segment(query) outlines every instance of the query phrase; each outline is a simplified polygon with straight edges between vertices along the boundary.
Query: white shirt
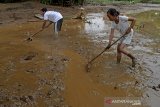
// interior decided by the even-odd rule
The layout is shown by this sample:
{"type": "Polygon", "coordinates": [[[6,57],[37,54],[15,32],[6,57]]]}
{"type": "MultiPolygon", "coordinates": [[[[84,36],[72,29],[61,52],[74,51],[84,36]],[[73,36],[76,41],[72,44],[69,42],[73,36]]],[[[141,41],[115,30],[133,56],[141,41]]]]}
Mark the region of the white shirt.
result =
{"type": "MultiPolygon", "coordinates": [[[[129,27],[128,17],[126,16],[118,16],[119,18],[119,22],[117,25],[113,20],[111,28],[116,29],[123,35],[129,27]]],[[[130,30],[133,31],[133,29],[130,30]]]]}
{"type": "Polygon", "coordinates": [[[48,20],[53,22],[57,22],[59,20],[63,18],[63,17],[59,12],[53,11],[46,11],[44,15],[44,20],[48,20]]]}

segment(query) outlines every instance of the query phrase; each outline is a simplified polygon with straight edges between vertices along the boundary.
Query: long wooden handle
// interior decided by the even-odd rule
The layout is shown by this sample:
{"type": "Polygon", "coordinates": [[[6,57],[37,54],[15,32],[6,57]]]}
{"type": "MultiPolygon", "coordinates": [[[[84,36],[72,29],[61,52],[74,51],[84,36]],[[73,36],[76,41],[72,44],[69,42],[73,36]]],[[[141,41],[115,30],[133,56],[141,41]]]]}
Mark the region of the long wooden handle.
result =
{"type": "Polygon", "coordinates": [[[37,32],[30,37],[33,37],[42,31],[50,26],[51,24],[50,25],[46,27],[43,29],[41,29],[37,32]]]}
{"type": "MultiPolygon", "coordinates": [[[[102,52],[92,59],[89,63],[91,63],[101,55],[106,51],[109,50],[105,48],[102,52]]],[[[110,47],[114,45],[116,43],[122,38],[126,35],[124,35],[122,36],[111,44],[110,47]]]]}
{"type": "Polygon", "coordinates": [[[31,37],[33,37],[42,31],[44,30],[42,29],[32,35],[31,37]]]}

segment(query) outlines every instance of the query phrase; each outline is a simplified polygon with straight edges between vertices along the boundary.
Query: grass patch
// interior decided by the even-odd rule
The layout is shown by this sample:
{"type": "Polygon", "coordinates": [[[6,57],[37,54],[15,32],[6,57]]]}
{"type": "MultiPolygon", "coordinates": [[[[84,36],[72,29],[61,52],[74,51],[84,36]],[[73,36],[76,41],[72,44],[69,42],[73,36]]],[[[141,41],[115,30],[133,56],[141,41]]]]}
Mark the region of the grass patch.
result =
{"type": "Polygon", "coordinates": [[[160,38],[160,11],[153,10],[151,11],[142,12],[140,13],[131,15],[137,19],[136,26],[137,24],[136,29],[137,31],[143,34],[144,34],[160,38]]]}
{"type": "Polygon", "coordinates": [[[93,4],[128,4],[141,3],[153,3],[160,4],[160,0],[88,0],[85,2],[93,4]]]}

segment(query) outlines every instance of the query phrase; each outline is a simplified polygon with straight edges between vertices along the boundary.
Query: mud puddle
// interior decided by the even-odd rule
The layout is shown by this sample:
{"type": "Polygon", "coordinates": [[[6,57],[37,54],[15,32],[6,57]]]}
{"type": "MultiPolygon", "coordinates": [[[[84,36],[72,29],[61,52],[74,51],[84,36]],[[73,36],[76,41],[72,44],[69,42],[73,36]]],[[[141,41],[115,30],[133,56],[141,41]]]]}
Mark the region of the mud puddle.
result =
{"type": "MultiPolygon", "coordinates": [[[[38,38],[34,38],[32,42],[24,42],[24,38],[25,39],[28,37],[27,32],[31,34],[37,31],[37,29],[41,24],[42,23],[35,24],[35,26],[32,25],[34,24],[28,23],[24,23],[22,24],[12,24],[4,26],[0,28],[0,36],[1,34],[0,42],[1,46],[0,51],[1,51],[0,58],[1,58],[0,63],[0,81],[1,79],[0,86],[0,106],[10,106],[14,107],[16,106],[23,107],[21,106],[30,107],[47,107],[52,105],[53,106],[64,106],[64,100],[62,96],[62,94],[64,90],[64,84],[63,80],[64,70],[63,70],[68,59],[66,56],[58,55],[60,54],[56,53],[55,54],[56,48],[52,49],[51,47],[52,45],[55,47],[54,44],[49,43],[45,45],[42,44],[38,38]],[[10,29],[10,32],[8,32],[8,29],[10,29]]],[[[47,40],[47,36],[46,34],[46,38],[47,40]]]]}
{"type": "MultiPolygon", "coordinates": [[[[91,59],[102,51],[107,44],[108,40],[108,34],[110,30],[110,22],[107,20],[102,20],[105,13],[89,13],[87,16],[87,22],[72,19],[64,20],[64,23],[61,35],[57,38],[54,38],[52,25],[51,27],[34,38],[32,42],[28,43],[24,43],[21,41],[35,32],[41,27],[42,23],[25,23],[21,24],[14,23],[0,27],[0,43],[2,47],[0,49],[1,53],[0,58],[0,80],[1,78],[0,87],[0,104],[5,106],[25,106],[46,107],[53,106],[66,107],[70,106],[75,107],[103,107],[105,103],[105,97],[139,97],[148,102],[147,105],[151,105],[151,107],[158,107],[157,105],[159,101],[159,50],[159,38],[152,37],[142,34],[136,33],[132,45],[128,49],[134,53],[138,59],[139,64],[136,69],[131,68],[131,62],[127,57],[123,57],[123,62],[119,65],[116,64],[116,46],[113,46],[110,50],[106,52],[93,63],[90,70],[90,73],[86,73],[85,66],[91,59]]],[[[121,36],[116,32],[114,40],[121,36]]]]}
{"type": "MultiPolygon", "coordinates": [[[[93,66],[91,76],[96,81],[106,85],[113,85],[113,87],[120,88],[126,88],[127,90],[128,93],[123,93],[124,96],[129,95],[133,97],[138,95],[146,100],[151,107],[158,107],[158,104],[160,95],[159,90],[160,78],[159,80],[160,75],[159,71],[160,67],[159,46],[160,46],[158,41],[160,40],[158,36],[159,32],[158,27],[155,28],[157,29],[154,29],[154,33],[150,32],[150,34],[144,33],[147,35],[141,34],[136,32],[131,46],[128,47],[129,50],[133,52],[136,56],[138,60],[140,65],[138,65],[139,67],[134,70],[129,67],[131,62],[130,62],[128,58],[124,57],[123,56],[124,60],[123,60],[121,65],[116,65],[115,62],[116,46],[113,46],[112,49],[107,52],[97,60],[93,66]],[[134,88],[134,91],[129,89],[130,87],[134,88]],[[135,86],[136,82],[138,83],[138,86],[135,86]],[[140,93],[135,93],[138,92],[140,93]]],[[[88,19],[90,23],[86,23],[84,28],[86,32],[94,43],[97,45],[104,47],[107,45],[108,39],[107,35],[110,29],[110,22],[108,21],[105,22],[103,19],[104,13],[91,13],[93,14],[88,14],[88,19]]],[[[136,16],[143,16],[143,18],[147,18],[147,20],[152,22],[155,23],[154,26],[158,26],[159,24],[159,20],[157,20],[159,13],[159,11],[151,11],[145,12],[146,15],[143,15],[144,13],[140,13],[136,16]],[[157,17],[152,18],[155,14],[157,17]]],[[[142,18],[138,19],[137,18],[138,22],[139,25],[136,26],[140,26],[140,23],[146,24],[145,22],[140,19],[142,18]]],[[[136,27],[136,31],[141,30],[145,31],[149,28],[148,27],[144,27],[147,25],[144,25],[143,29],[137,29],[136,27]]],[[[121,36],[120,35],[116,33],[115,36],[116,34],[115,40],[116,38],[121,36]]]]}

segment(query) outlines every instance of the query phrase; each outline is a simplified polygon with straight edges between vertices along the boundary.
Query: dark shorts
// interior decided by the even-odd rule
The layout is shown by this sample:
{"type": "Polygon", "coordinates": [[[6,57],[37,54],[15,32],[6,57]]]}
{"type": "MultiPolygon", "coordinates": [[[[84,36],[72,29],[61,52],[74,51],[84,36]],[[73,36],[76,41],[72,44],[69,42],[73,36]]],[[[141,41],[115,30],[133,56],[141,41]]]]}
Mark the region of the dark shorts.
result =
{"type": "Polygon", "coordinates": [[[61,31],[62,24],[63,22],[63,18],[59,20],[55,23],[55,32],[57,32],[61,31]]]}

